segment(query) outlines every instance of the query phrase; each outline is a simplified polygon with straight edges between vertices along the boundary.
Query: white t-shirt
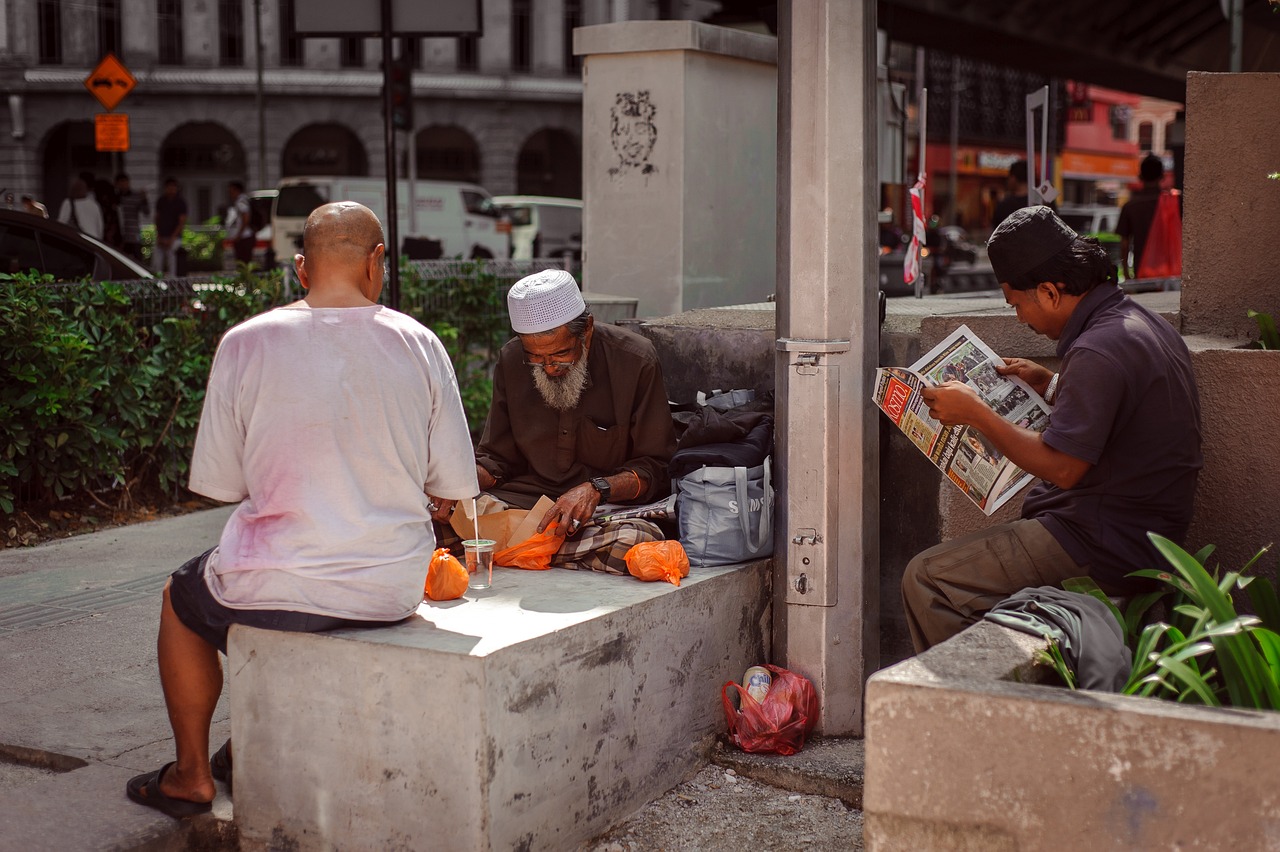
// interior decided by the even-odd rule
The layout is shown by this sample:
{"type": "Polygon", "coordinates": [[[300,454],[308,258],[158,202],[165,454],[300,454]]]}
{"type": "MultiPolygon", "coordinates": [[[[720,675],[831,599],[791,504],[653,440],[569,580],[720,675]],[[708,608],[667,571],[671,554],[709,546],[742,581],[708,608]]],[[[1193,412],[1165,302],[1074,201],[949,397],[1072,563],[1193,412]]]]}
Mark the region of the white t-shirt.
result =
{"type": "Polygon", "coordinates": [[[435,545],[425,491],[449,499],[469,498],[479,493],[473,450],[452,365],[438,337],[413,319],[383,306],[314,309],[302,303],[268,311],[227,331],[215,355],[192,460],[190,489],[225,502],[240,501],[207,565],[206,578],[212,595],[226,606],[243,609],[282,609],[364,620],[398,620],[411,614],[421,602],[428,563],[435,545]]]}

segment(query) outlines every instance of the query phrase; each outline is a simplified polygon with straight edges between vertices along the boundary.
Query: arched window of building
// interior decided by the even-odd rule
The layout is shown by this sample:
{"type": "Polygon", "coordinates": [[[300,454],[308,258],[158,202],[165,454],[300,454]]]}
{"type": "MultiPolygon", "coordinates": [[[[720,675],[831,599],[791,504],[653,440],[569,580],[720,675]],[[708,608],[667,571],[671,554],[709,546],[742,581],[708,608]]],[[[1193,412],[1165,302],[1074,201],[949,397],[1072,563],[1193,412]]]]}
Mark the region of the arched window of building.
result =
{"type": "MultiPolygon", "coordinates": [[[[223,217],[227,203],[227,183],[232,180],[245,180],[247,173],[247,160],[243,146],[231,131],[221,124],[210,122],[191,122],[178,127],[168,134],[161,145],[159,153],[161,181],[171,176],[177,179],[181,193],[189,206],[189,225],[198,225],[215,216],[223,217]]],[[[161,187],[157,186],[154,193],[159,194],[161,187]]]]}
{"type": "Polygon", "coordinates": [[[535,133],[526,140],[520,151],[517,162],[517,195],[541,195],[571,198],[582,198],[582,172],[581,151],[578,141],[564,130],[544,129],[535,133]]]}
{"type": "Polygon", "coordinates": [[[286,144],[283,151],[281,172],[283,176],[318,176],[322,175],[365,176],[369,174],[367,155],[363,145],[353,131],[340,124],[315,124],[302,128],[293,135],[286,144]]]}
{"type": "Polygon", "coordinates": [[[1145,152],[1154,151],[1154,126],[1152,122],[1148,121],[1141,121],[1138,126],[1138,147],[1140,151],[1145,152]]]}
{"type": "Polygon", "coordinates": [[[415,151],[417,175],[419,179],[442,180],[479,183],[481,162],[477,141],[465,130],[456,126],[433,126],[422,130],[415,136],[415,151]]]}

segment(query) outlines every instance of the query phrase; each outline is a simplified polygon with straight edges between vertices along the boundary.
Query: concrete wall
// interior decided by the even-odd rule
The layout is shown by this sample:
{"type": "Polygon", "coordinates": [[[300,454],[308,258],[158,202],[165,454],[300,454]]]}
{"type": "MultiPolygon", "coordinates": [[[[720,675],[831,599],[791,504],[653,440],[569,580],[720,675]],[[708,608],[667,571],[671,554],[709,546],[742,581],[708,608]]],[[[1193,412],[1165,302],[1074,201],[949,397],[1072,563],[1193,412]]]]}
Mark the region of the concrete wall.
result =
{"type": "Polygon", "coordinates": [[[1280,219],[1280,182],[1266,177],[1280,170],[1280,136],[1276,132],[1276,118],[1280,113],[1280,73],[1214,74],[1193,72],[1188,75],[1187,94],[1183,299],[1184,333],[1224,335],[1235,338],[1256,338],[1257,328],[1246,312],[1251,309],[1280,316],[1280,278],[1275,257],[1275,228],[1280,219]]]}
{"type": "Polygon", "coordinates": [[[776,39],[685,21],[637,21],[576,29],[575,52],[585,56],[583,117],[584,161],[584,285],[586,290],[638,297],[640,317],[670,315],[690,308],[762,301],[775,290],[776,39]]]}
{"type": "MultiPolygon", "coordinates": [[[[1187,338],[1200,391],[1205,459],[1187,543],[1192,552],[1207,544],[1216,545],[1215,564],[1240,569],[1262,546],[1280,539],[1274,507],[1280,504],[1280,434],[1269,418],[1259,415],[1259,404],[1280,398],[1280,353],[1236,348],[1246,341],[1198,335],[1187,338]]],[[[882,659],[887,663],[904,659],[912,653],[900,599],[900,578],[911,557],[933,544],[1020,516],[1020,495],[992,517],[985,516],[955,488],[951,487],[897,429],[882,419],[880,436],[881,510],[880,594],[882,659]]],[[[772,361],[775,336],[772,310],[702,310],[649,321],[638,327],[657,347],[671,400],[689,403],[697,390],[737,387],[773,389],[772,361]]],[[[997,297],[985,301],[966,299],[926,302],[936,313],[927,315],[914,300],[892,300],[881,336],[881,365],[908,365],[963,322],[1004,356],[1032,358],[1052,368],[1057,364],[1054,343],[1022,326],[997,297]]],[[[1141,294],[1142,302],[1177,326],[1179,293],[1141,294]]],[[[1275,559],[1264,559],[1259,566],[1267,576],[1275,572],[1275,559]]]]}
{"type": "Polygon", "coordinates": [[[1159,849],[1274,849],[1280,833],[1280,713],[1217,709],[1030,684],[1032,654],[1044,641],[989,623],[981,623],[920,656],[873,675],[866,688],[867,722],[864,806],[867,850],[985,850],[1035,852],[1069,849],[1110,850],[1159,849]]]}

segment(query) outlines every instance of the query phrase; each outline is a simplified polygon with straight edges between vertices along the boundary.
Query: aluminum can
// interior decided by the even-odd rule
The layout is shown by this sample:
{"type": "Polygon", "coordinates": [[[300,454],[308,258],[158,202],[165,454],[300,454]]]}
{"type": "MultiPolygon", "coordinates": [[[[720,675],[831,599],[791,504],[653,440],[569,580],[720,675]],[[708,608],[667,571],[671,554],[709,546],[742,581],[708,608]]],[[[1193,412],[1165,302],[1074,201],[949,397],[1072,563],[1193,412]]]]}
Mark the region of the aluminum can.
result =
{"type": "Polygon", "coordinates": [[[772,680],[771,673],[765,668],[761,666],[752,666],[745,671],[743,678],[742,685],[745,691],[758,703],[762,703],[770,688],[772,680]]]}

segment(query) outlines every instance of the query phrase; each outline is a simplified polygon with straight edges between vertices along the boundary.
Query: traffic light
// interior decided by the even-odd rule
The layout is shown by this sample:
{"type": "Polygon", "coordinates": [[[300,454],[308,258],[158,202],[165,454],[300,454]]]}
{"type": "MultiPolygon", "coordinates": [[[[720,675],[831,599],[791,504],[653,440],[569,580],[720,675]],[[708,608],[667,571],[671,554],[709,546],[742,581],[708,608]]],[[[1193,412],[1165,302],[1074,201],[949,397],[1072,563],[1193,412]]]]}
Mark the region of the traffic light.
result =
{"type": "Polygon", "coordinates": [[[403,130],[412,129],[413,121],[412,109],[413,105],[411,67],[406,59],[397,59],[392,62],[389,78],[392,126],[396,129],[403,130]]]}

